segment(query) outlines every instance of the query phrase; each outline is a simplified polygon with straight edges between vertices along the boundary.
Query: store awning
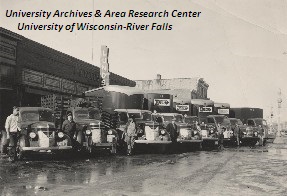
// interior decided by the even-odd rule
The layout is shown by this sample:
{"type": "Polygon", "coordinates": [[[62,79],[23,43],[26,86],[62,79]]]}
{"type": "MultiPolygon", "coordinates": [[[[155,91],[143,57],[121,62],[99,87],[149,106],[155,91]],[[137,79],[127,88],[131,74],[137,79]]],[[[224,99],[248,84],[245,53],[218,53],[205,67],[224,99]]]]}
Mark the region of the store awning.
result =
{"type": "Polygon", "coordinates": [[[104,96],[104,91],[111,92],[116,92],[125,94],[129,96],[135,94],[144,94],[143,90],[134,87],[124,86],[114,85],[111,85],[107,86],[94,89],[87,91],[85,91],[85,96],[104,96]]]}

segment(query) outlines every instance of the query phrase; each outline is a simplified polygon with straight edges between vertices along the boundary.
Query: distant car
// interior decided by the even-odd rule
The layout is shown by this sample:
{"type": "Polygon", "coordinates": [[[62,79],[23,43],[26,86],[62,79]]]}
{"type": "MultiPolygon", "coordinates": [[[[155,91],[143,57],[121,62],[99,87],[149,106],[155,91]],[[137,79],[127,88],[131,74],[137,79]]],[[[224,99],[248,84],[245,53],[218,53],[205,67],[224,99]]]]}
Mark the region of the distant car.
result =
{"type": "Polygon", "coordinates": [[[20,129],[20,135],[19,142],[17,150],[17,158],[22,159],[27,153],[36,152],[42,152],[46,153],[63,151],[72,150],[71,138],[67,135],[61,131],[57,130],[55,127],[55,123],[53,113],[51,109],[40,107],[19,107],[19,117],[18,126],[20,129]]]}

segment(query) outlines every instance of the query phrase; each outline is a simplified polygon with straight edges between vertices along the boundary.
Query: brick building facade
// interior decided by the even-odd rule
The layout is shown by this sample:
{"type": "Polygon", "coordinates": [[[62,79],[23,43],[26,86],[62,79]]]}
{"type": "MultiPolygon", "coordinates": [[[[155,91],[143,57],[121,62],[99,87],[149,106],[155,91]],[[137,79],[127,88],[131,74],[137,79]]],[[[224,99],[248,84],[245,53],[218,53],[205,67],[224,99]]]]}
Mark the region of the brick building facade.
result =
{"type": "Polygon", "coordinates": [[[161,77],[158,73],[157,78],[158,79],[150,80],[135,80],[136,84],[136,87],[145,90],[154,91],[164,93],[172,94],[175,100],[176,99],[208,99],[207,95],[207,91],[209,86],[203,79],[204,78],[193,77],[195,78],[184,78],[162,79],[161,77]]]}

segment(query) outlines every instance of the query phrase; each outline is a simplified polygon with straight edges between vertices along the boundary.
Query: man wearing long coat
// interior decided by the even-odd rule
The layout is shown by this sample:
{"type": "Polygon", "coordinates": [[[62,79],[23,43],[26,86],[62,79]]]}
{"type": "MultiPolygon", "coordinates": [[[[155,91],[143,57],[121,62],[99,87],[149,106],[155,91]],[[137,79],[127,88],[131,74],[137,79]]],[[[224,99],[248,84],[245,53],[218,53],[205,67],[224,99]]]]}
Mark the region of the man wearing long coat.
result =
{"type": "Polygon", "coordinates": [[[166,130],[170,135],[171,139],[171,140],[174,144],[177,140],[177,138],[179,134],[178,131],[179,133],[177,125],[175,123],[175,119],[172,119],[172,122],[167,125],[166,130]]]}

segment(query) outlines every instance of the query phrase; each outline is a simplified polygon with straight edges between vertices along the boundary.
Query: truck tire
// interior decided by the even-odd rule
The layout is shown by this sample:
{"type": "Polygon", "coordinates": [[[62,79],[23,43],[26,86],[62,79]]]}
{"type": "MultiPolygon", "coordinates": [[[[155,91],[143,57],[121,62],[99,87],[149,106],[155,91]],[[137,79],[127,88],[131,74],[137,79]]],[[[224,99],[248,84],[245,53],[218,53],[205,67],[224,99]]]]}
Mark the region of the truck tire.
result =
{"type": "Polygon", "coordinates": [[[81,131],[79,131],[77,135],[76,141],[81,145],[83,145],[83,137],[84,139],[83,132],[81,131]]]}
{"type": "Polygon", "coordinates": [[[29,145],[29,143],[27,139],[23,134],[22,137],[21,135],[19,141],[19,145],[18,145],[16,150],[17,158],[18,160],[22,160],[24,158],[24,154],[22,148],[23,147],[28,147],[29,145]]]}
{"type": "Polygon", "coordinates": [[[8,142],[7,137],[7,133],[4,131],[2,131],[1,141],[0,146],[0,153],[6,153],[7,151],[8,142]]]}

